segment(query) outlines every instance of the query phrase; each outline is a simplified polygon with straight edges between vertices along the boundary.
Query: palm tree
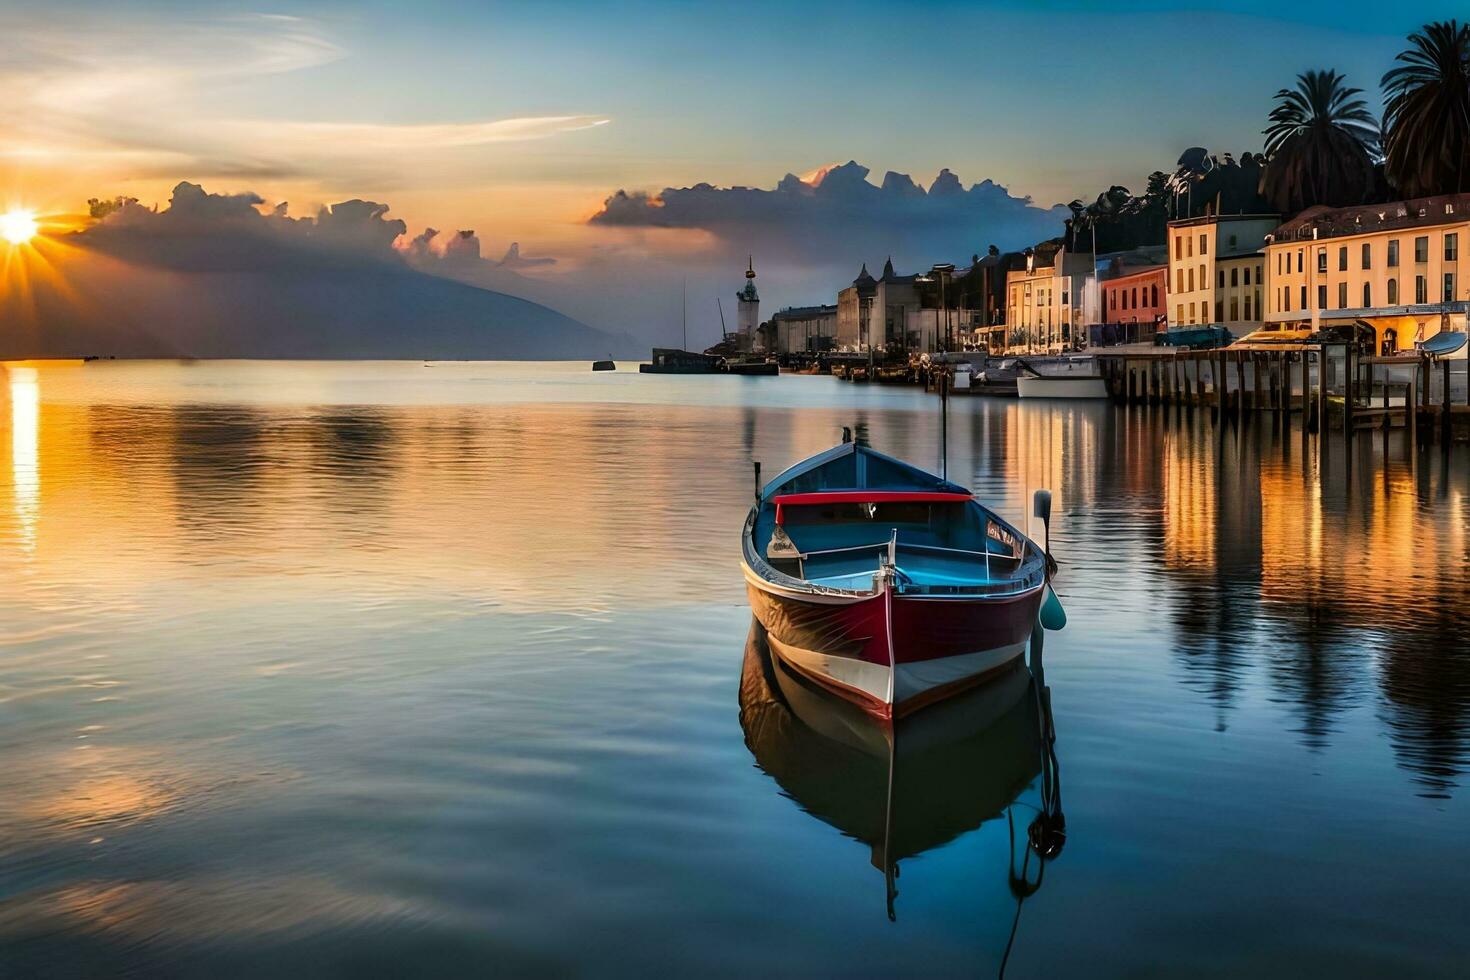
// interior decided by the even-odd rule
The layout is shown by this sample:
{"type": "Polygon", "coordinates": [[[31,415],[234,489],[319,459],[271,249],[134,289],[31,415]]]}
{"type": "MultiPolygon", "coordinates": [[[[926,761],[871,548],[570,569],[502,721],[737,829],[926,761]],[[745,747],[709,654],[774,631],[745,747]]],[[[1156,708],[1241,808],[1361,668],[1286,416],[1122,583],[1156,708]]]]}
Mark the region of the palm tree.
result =
{"type": "Polygon", "coordinates": [[[1265,149],[1268,161],[1261,178],[1261,192],[1273,207],[1285,214],[1294,214],[1313,205],[1343,206],[1365,202],[1374,189],[1374,158],[1380,144],[1376,120],[1360,97],[1361,90],[1345,86],[1345,77],[1332,70],[1310,70],[1298,76],[1296,88],[1279,90],[1265,135],[1265,149]]]}
{"type": "Polygon", "coordinates": [[[1067,206],[1072,216],[1067,222],[1069,237],[1069,246],[1075,250],[1075,241],[1076,233],[1081,229],[1085,215],[1086,207],[1080,199],[1074,199],[1067,206]]]}
{"type": "Polygon", "coordinates": [[[1470,26],[1453,21],[1433,23],[1408,36],[1410,47],[1395,57],[1400,64],[1386,73],[1380,82],[1385,93],[1384,140],[1387,179],[1407,198],[1470,190],[1470,168],[1466,168],[1470,147],[1470,26]]]}

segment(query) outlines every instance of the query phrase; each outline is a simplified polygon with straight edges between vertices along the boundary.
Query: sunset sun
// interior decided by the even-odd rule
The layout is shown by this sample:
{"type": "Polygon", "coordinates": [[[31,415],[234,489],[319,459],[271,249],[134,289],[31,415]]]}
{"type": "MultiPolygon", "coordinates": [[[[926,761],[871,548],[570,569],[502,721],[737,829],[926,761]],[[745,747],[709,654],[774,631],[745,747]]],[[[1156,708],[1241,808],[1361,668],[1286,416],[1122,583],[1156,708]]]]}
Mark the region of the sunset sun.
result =
{"type": "Polygon", "coordinates": [[[0,216],[0,236],[10,243],[17,245],[27,243],[38,232],[38,225],[35,216],[31,211],[13,210],[0,216]]]}

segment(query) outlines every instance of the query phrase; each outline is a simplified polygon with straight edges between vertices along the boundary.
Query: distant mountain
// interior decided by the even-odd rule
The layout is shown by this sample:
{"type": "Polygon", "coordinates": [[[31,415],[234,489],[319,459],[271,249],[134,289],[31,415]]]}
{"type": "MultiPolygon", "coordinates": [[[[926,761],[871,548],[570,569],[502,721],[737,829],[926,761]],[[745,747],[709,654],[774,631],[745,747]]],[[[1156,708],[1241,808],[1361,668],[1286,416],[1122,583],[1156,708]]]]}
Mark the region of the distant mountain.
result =
{"type": "Polygon", "coordinates": [[[529,359],[596,358],[632,353],[630,339],[604,333],[540,304],[423,273],[394,262],[276,264],[270,267],[185,269],[128,261],[83,249],[67,249],[55,256],[45,244],[45,274],[32,276],[26,296],[8,289],[0,297],[0,358],[106,355],[130,357],[529,359]]]}

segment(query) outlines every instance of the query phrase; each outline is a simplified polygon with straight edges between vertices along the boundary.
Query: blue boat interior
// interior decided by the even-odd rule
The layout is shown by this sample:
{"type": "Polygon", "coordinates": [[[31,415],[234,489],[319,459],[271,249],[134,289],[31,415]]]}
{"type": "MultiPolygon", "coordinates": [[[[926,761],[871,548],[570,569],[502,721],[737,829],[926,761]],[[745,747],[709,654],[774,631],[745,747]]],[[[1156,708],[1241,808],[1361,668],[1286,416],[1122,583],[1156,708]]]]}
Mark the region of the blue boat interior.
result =
{"type": "Polygon", "coordinates": [[[863,446],[845,444],[785,472],[763,488],[751,540],[757,554],[778,572],[822,587],[858,591],[873,590],[875,576],[893,544],[898,591],[937,594],[1029,588],[1042,556],[1018,531],[978,503],[963,488],[863,446]],[[904,495],[955,495],[954,499],[904,500],[884,499],[904,495]],[[875,501],[854,500],[868,490],[875,501]],[[801,498],[799,505],[788,502],[793,495],[801,498]]]}

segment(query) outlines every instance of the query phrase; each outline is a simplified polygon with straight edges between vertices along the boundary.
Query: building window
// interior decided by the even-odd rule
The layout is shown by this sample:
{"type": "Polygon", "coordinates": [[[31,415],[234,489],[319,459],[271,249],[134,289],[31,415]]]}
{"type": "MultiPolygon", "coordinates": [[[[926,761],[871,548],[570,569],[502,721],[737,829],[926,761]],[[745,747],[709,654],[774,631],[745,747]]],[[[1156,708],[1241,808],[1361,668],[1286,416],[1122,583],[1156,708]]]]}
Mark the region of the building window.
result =
{"type": "Polygon", "coordinates": [[[1155,307],[1159,307],[1158,285],[1154,284],[1151,288],[1151,306],[1155,307]]]}
{"type": "Polygon", "coordinates": [[[1225,273],[1223,269],[1219,269],[1217,277],[1217,287],[1221,289],[1225,288],[1225,273]]]}
{"type": "Polygon", "coordinates": [[[1399,264],[1399,242],[1396,238],[1388,241],[1387,248],[1387,261],[1386,263],[1388,267],[1397,267],[1399,264]]]}
{"type": "Polygon", "coordinates": [[[1343,309],[1347,308],[1347,282],[1342,282],[1338,284],[1338,301],[1337,305],[1339,309],[1343,309]]]}
{"type": "Polygon", "coordinates": [[[1391,306],[1398,304],[1398,290],[1397,281],[1394,277],[1387,280],[1387,304],[1391,306]]]}
{"type": "Polygon", "coordinates": [[[1248,266],[1243,269],[1243,285],[1247,286],[1251,286],[1251,270],[1248,266]]]}
{"type": "Polygon", "coordinates": [[[1458,237],[1457,233],[1447,233],[1444,238],[1444,257],[1445,261],[1456,261],[1458,252],[1457,243],[1458,237]]]}
{"type": "Polygon", "coordinates": [[[1304,284],[1299,287],[1299,308],[1303,310],[1307,310],[1307,288],[1304,284]]]}
{"type": "Polygon", "coordinates": [[[1302,273],[1304,268],[1304,250],[1299,249],[1297,253],[1297,273],[1302,273]]]}
{"type": "Polygon", "coordinates": [[[1448,303],[1455,301],[1455,273],[1445,273],[1443,279],[1443,302],[1448,303]]]}
{"type": "Polygon", "coordinates": [[[1341,246],[1339,252],[1338,267],[1339,271],[1346,271],[1348,267],[1348,250],[1346,246],[1341,246]]]}
{"type": "Polygon", "coordinates": [[[1372,266],[1371,259],[1371,243],[1365,241],[1361,247],[1361,254],[1362,270],[1370,270],[1372,266]]]}
{"type": "Polygon", "coordinates": [[[1420,236],[1415,238],[1415,263],[1422,263],[1427,262],[1428,256],[1428,236],[1420,236]]]}
{"type": "Polygon", "coordinates": [[[1290,312],[1290,289],[1284,286],[1281,292],[1282,296],[1282,312],[1290,312]]]}
{"type": "Polygon", "coordinates": [[[1278,276],[1282,274],[1282,257],[1284,253],[1278,253],[1277,272],[1278,276]]]}
{"type": "Polygon", "coordinates": [[[1325,249],[1317,251],[1317,273],[1326,273],[1328,260],[1325,249]]]}
{"type": "MultiPolygon", "coordinates": [[[[1261,291],[1257,289],[1254,295],[1254,308],[1260,316],[1263,311],[1261,296],[1261,291]]],[[[1251,308],[1248,301],[1246,319],[1251,320],[1250,311],[1251,308]]]]}
{"type": "Polygon", "coordinates": [[[1231,269],[1230,284],[1233,288],[1239,285],[1239,269],[1234,267],[1231,269]]]}
{"type": "Polygon", "coordinates": [[[1239,300],[1233,296],[1230,302],[1230,320],[1233,322],[1239,320],[1239,300]]]}
{"type": "Polygon", "coordinates": [[[1202,233],[1199,237],[1199,254],[1204,257],[1207,253],[1207,235],[1202,233]]]}
{"type": "Polygon", "coordinates": [[[1425,276],[1420,275],[1416,276],[1415,287],[1415,304],[1423,304],[1427,302],[1427,281],[1425,276]]]}
{"type": "Polygon", "coordinates": [[[1215,322],[1219,323],[1224,321],[1224,306],[1223,301],[1217,300],[1215,304],[1215,322]]]}
{"type": "MultiPolygon", "coordinates": [[[[1256,281],[1258,284],[1264,282],[1263,273],[1263,265],[1258,264],[1256,268],[1256,281]]],[[[1247,279],[1247,284],[1249,284],[1249,279],[1247,279]]]]}
{"type": "Polygon", "coordinates": [[[1366,309],[1372,307],[1371,288],[1371,283],[1364,282],[1362,292],[1362,308],[1366,309]]]}
{"type": "Polygon", "coordinates": [[[1192,266],[1188,270],[1188,291],[1190,292],[1194,291],[1194,270],[1192,266]]]}
{"type": "Polygon", "coordinates": [[[1113,292],[1108,293],[1109,301],[1109,310],[1117,310],[1117,294],[1113,292]]]}
{"type": "Polygon", "coordinates": [[[1185,292],[1184,285],[1184,270],[1181,268],[1176,270],[1176,286],[1175,291],[1181,294],[1185,292]]]}
{"type": "Polygon", "coordinates": [[[1137,309],[1139,305],[1139,291],[1138,287],[1134,287],[1131,292],[1132,304],[1133,309],[1137,309]]]}
{"type": "Polygon", "coordinates": [[[1317,291],[1317,309],[1327,309],[1327,286],[1324,284],[1319,284],[1317,291]]]}
{"type": "Polygon", "coordinates": [[[1252,319],[1252,303],[1250,295],[1244,298],[1244,318],[1247,322],[1252,319]]]}
{"type": "Polygon", "coordinates": [[[1183,235],[1176,235],[1175,240],[1175,259],[1178,260],[1183,258],[1183,235]]]}
{"type": "Polygon", "coordinates": [[[1184,324],[1184,307],[1182,303],[1178,303],[1176,306],[1176,323],[1184,324]]]}
{"type": "Polygon", "coordinates": [[[1186,257],[1193,257],[1193,238],[1186,238],[1186,257]]]}

